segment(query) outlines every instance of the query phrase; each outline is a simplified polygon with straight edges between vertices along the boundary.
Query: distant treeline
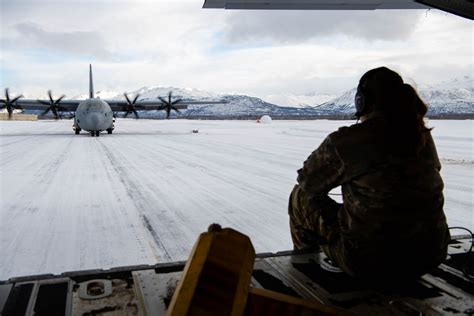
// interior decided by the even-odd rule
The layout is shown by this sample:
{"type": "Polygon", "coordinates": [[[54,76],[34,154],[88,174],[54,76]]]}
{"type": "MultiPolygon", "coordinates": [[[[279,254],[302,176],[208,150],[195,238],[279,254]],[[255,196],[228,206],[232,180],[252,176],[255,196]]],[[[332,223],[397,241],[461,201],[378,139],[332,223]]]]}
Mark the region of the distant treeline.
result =
{"type": "MultiPolygon", "coordinates": [[[[224,116],[221,115],[217,116],[181,115],[176,116],[172,116],[171,119],[178,119],[201,120],[254,120],[256,121],[261,118],[261,115],[242,115],[234,116],[230,115],[224,116]]],[[[355,120],[355,116],[351,115],[297,115],[293,116],[289,115],[285,116],[275,116],[269,115],[274,120],[316,120],[320,119],[333,120],[355,120]]],[[[470,114],[428,114],[426,117],[430,119],[463,120],[470,119],[474,119],[474,113],[470,114]]],[[[165,119],[164,116],[159,116],[155,117],[151,116],[140,116],[140,118],[147,119],[154,119],[158,120],[165,119]]],[[[52,117],[38,117],[38,119],[52,119],[52,117]]],[[[71,119],[72,117],[65,116],[61,117],[65,119],[71,119]]]]}
{"type": "Polygon", "coordinates": [[[472,114],[441,114],[427,115],[428,118],[433,119],[444,119],[457,120],[474,119],[474,113],[470,113],[472,114]]]}
{"type": "MultiPolygon", "coordinates": [[[[299,115],[291,116],[293,115],[280,116],[276,116],[268,115],[274,120],[315,120],[319,119],[340,120],[348,120],[354,117],[351,115],[299,115]]],[[[261,118],[261,115],[255,115],[225,116],[189,116],[181,115],[175,118],[193,119],[206,120],[257,120],[261,118]]]]}
{"type": "MultiPolygon", "coordinates": [[[[285,116],[269,116],[274,120],[316,120],[320,119],[333,120],[352,120],[356,118],[352,115],[325,115],[285,116]]],[[[257,120],[261,118],[261,116],[244,115],[240,116],[188,116],[182,115],[174,118],[188,119],[207,120],[257,120]]],[[[474,119],[474,113],[470,114],[441,114],[427,115],[426,117],[430,119],[440,119],[459,120],[474,119]]]]}

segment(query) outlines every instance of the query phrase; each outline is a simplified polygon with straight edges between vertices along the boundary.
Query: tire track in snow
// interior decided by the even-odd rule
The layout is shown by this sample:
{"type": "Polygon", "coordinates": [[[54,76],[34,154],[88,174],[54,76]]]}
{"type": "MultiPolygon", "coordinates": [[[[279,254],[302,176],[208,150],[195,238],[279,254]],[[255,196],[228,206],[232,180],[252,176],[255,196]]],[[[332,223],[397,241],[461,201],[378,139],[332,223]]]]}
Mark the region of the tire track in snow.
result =
{"type": "Polygon", "coordinates": [[[440,160],[443,166],[444,164],[449,165],[473,165],[474,163],[474,161],[473,160],[461,159],[455,159],[445,158],[441,158],[440,160]]]}
{"type": "MultiPolygon", "coordinates": [[[[133,218],[129,217],[134,215],[128,212],[126,207],[124,204],[128,201],[123,201],[120,195],[116,197],[116,202],[119,204],[115,207],[122,215],[111,218],[111,221],[114,221],[113,225],[120,226],[122,221],[127,221],[127,230],[129,230],[136,244],[136,248],[138,251],[140,258],[139,262],[142,262],[148,259],[150,254],[155,257],[156,260],[159,261],[159,257],[155,255],[158,251],[155,248],[156,246],[148,241],[143,239],[143,232],[137,230],[142,222],[142,218],[140,216],[138,219],[138,224],[133,218]],[[151,245],[152,250],[149,249],[151,245]],[[148,247],[145,245],[148,244],[148,247]]],[[[111,165],[108,157],[104,154],[105,155],[101,155],[106,177],[108,183],[117,183],[116,178],[117,174],[111,165]]],[[[100,142],[97,140],[98,148],[103,154],[103,150],[101,150],[100,142]]],[[[122,184],[121,188],[124,187],[122,182],[119,182],[122,184]]],[[[125,244],[123,245],[128,244],[124,241],[121,241],[125,244]]]]}
{"type": "MultiPolygon", "coordinates": [[[[260,194],[266,198],[271,199],[273,198],[272,192],[274,192],[273,184],[280,179],[280,175],[271,175],[268,170],[262,171],[258,169],[254,168],[255,162],[251,163],[251,158],[247,156],[246,163],[240,158],[236,160],[232,157],[240,157],[233,146],[225,146],[226,159],[221,159],[217,162],[212,163],[213,159],[206,155],[194,156],[191,161],[187,158],[179,158],[182,157],[187,157],[189,152],[180,148],[166,144],[160,144],[160,148],[165,149],[159,155],[166,157],[170,160],[195,170],[199,170],[208,177],[213,177],[216,183],[222,183],[230,187],[238,187],[240,191],[250,194],[260,194]],[[239,170],[241,174],[247,174],[239,179],[230,177],[224,170],[231,170],[235,165],[239,165],[239,170]],[[256,189],[248,179],[254,179],[258,178],[269,185],[256,192],[256,189]],[[271,176],[274,176],[276,181],[272,181],[271,176]]],[[[213,144],[200,143],[199,145],[203,152],[217,153],[212,150],[213,144]]],[[[148,151],[150,155],[154,153],[155,148],[149,144],[142,142],[141,145],[142,151],[148,151]]],[[[267,163],[268,154],[262,155],[267,163]]],[[[192,145],[188,143],[182,143],[182,144],[192,145]]]]}
{"type": "Polygon", "coordinates": [[[156,245],[162,253],[161,254],[167,261],[171,261],[172,257],[167,249],[156,232],[151,225],[149,219],[145,215],[145,210],[146,208],[142,201],[146,200],[141,191],[136,188],[139,187],[139,184],[135,183],[131,180],[132,178],[127,169],[120,166],[118,159],[114,156],[111,150],[103,143],[97,139],[102,149],[109,160],[111,164],[110,164],[116,172],[128,195],[138,211],[139,211],[143,224],[146,229],[150,234],[156,245]]]}
{"type": "MultiPolygon", "coordinates": [[[[35,188],[35,196],[45,196],[51,189],[50,185],[55,179],[53,178],[58,177],[57,170],[70,150],[72,144],[72,140],[63,141],[63,146],[54,146],[57,148],[61,148],[61,151],[58,155],[54,156],[52,160],[43,160],[44,163],[38,167],[33,177],[34,181],[33,183],[28,183],[29,187],[35,188]]],[[[14,205],[9,209],[17,211],[14,213],[10,213],[11,218],[22,213],[24,211],[38,210],[38,207],[33,204],[37,202],[36,201],[28,190],[22,190],[18,192],[16,200],[25,201],[31,201],[24,207],[18,210],[14,205]]]]}
{"type": "MultiPolygon", "coordinates": [[[[10,231],[11,223],[17,221],[22,223],[22,226],[8,233],[10,242],[5,245],[4,251],[16,253],[14,249],[19,248],[25,250],[25,239],[23,234],[27,233],[31,234],[32,239],[40,240],[46,246],[41,249],[41,255],[38,255],[38,250],[33,246],[27,245],[26,251],[30,252],[38,258],[34,268],[38,271],[47,271],[51,254],[55,252],[53,244],[57,237],[57,232],[54,227],[47,232],[32,226],[32,219],[37,219],[39,216],[47,218],[46,222],[51,222],[58,216],[58,211],[53,204],[43,204],[39,201],[52,194],[52,189],[51,184],[57,180],[60,175],[56,172],[61,166],[72,145],[72,139],[64,139],[59,142],[50,143],[46,136],[39,137],[24,137],[29,142],[24,146],[19,147],[23,151],[25,147],[30,153],[33,147],[38,149],[37,154],[39,156],[34,159],[50,156],[52,154],[45,155],[52,146],[58,155],[52,155],[52,159],[37,159],[42,164],[34,163],[35,172],[31,182],[16,185],[17,191],[14,199],[5,206],[8,211],[9,216],[5,218],[2,224],[2,231],[6,232],[10,231]],[[38,141],[44,139],[47,146],[43,145],[38,147],[38,141]],[[35,188],[34,194],[27,188],[35,188]],[[40,210],[45,211],[40,214],[34,214],[40,210]],[[19,201],[23,201],[23,203],[14,203],[19,201]],[[30,228],[34,231],[29,233],[30,228]]],[[[20,152],[20,156],[16,161],[24,161],[24,157],[32,156],[20,152]]]]}
{"type": "MultiPolygon", "coordinates": [[[[229,156],[216,158],[216,157],[202,158],[203,143],[189,142],[182,138],[179,143],[174,142],[174,147],[165,139],[160,140],[151,144],[149,140],[138,139],[136,144],[140,149],[140,154],[137,158],[147,160],[154,156],[164,166],[176,164],[180,166],[179,171],[174,168],[166,168],[166,176],[176,181],[172,185],[176,185],[178,181],[186,188],[195,186],[195,180],[200,179],[199,183],[213,183],[220,194],[216,195],[214,191],[205,189],[201,185],[197,189],[201,192],[197,200],[195,194],[187,195],[186,199],[194,210],[199,210],[202,218],[207,218],[212,222],[216,222],[215,217],[225,223],[231,223],[233,227],[238,228],[242,231],[258,231],[260,236],[272,236],[274,226],[270,225],[261,225],[261,216],[254,209],[259,209],[270,214],[275,214],[271,211],[277,209],[286,210],[286,191],[279,196],[284,196],[284,203],[273,203],[272,196],[269,192],[273,189],[266,187],[262,189],[254,184],[253,180],[260,184],[259,178],[245,176],[241,177],[231,176],[228,172],[233,169],[232,164],[228,165],[229,156]],[[248,200],[248,196],[253,196],[257,204],[243,203],[243,199],[248,200]],[[262,199],[272,201],[274,207],[269,207],[267,202],[261,203],[262,199]],[[225,198],[230,195],[223,191],[233,191],[232,198],[225,198]],[[189,152],[200,154],[190,157],[189,152]],[[206,210],[205,204],[209,206],[206,210]]],[[[191,220],[184,218],[183,223],[180,227],[181,232],[186,225],[186,231],[192,229],[191,220]]],[[[189,216],[188,211],[181,211],[175,207],[173,211],[176,216],[189,216]]],[[[250,164],[248,167],[239,168],[239,173],[251,172],[250,164]]],[[[150,164],[148,168],[151,174],[157,172],[154,165],[150,164]]],[[[279,225],[279,220],[275,219],[274,225],[279,225]]],[[[279,183],[272,180],[266,184],[279,183]]],[[[212,147],[212,139],[208,145],[212,147]]],[[[268,245],[272,242],[263,242],[268,245]]],[[[267,250],[270,247],[262,247],[267,250]]]]}

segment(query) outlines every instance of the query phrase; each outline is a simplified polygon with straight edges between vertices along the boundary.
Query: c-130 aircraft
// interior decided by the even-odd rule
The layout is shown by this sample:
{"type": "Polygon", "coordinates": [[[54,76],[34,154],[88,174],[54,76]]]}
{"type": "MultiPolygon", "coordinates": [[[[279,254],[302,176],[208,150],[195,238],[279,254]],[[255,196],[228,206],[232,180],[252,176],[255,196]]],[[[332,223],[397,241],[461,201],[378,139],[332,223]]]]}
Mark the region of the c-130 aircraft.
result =
{"type": "Polygon", "coordinates": [[[11,99],[8,92],[8,87],[5,91],[5,99],[0,99],[0,109],[6,108],[10,119],[14,110],[44,110],[41,116],[47,114],[50,110],[56,119],[61,118],[61,112],[75,112],[73,128],[77,136],[81,130],[89,132],[91,136],[99,136],[101,131],[106,131],[110,135],[114,129],[115,112],[125,112],[124,118],[133,113],[138,120],[138,114],[137,110],[163,110],[167,112],[167,120],[170,117],[171,109],[179,113],[179,109],[186,109],[188,104],[217,104],[228,103],[225,101],[183,101],[179,99],[172,101],[172,94],[170,90],[167,100],[158,96],[158,101],[138,101],[139,94],[136,95],[133,100],[129,99],[128,95],[124,92],[125,100],[121,100],[105,101],[94,97],[92,70],[92,66],[89,64],[89,98],[85,100],[63,100],[64,94],[56,100],[53,99],[51,91],[48,90],[49,100],[33,100],[21,99],[21,95],[11,99]]]}

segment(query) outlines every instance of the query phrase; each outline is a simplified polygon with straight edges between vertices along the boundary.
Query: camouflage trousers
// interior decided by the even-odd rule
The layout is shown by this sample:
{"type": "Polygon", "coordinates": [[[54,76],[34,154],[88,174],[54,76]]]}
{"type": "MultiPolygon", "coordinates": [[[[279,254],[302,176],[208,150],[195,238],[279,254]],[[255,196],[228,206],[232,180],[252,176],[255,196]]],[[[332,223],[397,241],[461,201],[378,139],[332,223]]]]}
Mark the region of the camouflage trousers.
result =
{"type": "Polygon", "coordinates": [[[339,231],[339,227],[337,218],[338,210],[343,206],[329,198],[316,201],[310,199],[306,193],[301,189],[299,185],[295,185],[290,195],[288,210],[290,221],[290,225],[291,235],[295,249],[300,250],[321,246],[329,244],[329,241],[334,238],[339,231]]]}
{"type": "Polygon", "coordinates": [[[316,201],[309,198],[307,194],[301,189],[299,185],[295,185],[290,195],[288,209],[290,225],[291,235],[295,250],[315,250],[322,249],[326,255],[347,273],[352,274],[350,267],[346,265],[345,252],[341,242],[341,235],[338,217],[339,209],[343,207],[342,204],[336,202],[328,197],[323,198],[316,201]]]}
{"type": "Polygon", "coordinates": [[[388,270],[393,280],[401,281],[405,279],[414,279],[440,264],[446,256],[447,243],[451,240],[444,220],[440,225],[439,231],[435,230],[422,233],[419,238],[420,247],[407,249],[412,243],[402,243],[403,251],[412,255],[397,255],[403,252],[392,250],[397,248],[397,241],[386,240],[386,244],[394,245],[374,252],[373,248],[363,249],[357,248],[359,256],[354,256],[354,246],[352,241],[348,241],[341,232],[338,214],[343,206],[328,197],[313,200],[296,184],[290,195],[288,209],[291,235],[295,250],[310,250],[315,251],[320,249],[348,275],[368,277],[382,275],[388,280],[386,274],[388,270]],[[425,260],[418,259],[415,264],[403,258],[410,257],[415,257],[418,255],[425,260]],[[377,252],[377,259],[372,255],[377,252]],[[388,257],[386,250],[390,250],[388,257]],[[368,251],[369,255],[365,255],[368,251]]]}

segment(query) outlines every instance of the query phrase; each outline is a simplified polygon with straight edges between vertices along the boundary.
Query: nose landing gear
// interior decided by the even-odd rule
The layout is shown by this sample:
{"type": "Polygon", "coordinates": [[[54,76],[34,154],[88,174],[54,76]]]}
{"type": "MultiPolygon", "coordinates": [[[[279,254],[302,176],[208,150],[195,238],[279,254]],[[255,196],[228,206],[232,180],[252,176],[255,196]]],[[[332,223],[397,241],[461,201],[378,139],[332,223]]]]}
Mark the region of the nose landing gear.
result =
{"type": "Polygon", "coordinates": [[[92,138],[93,137],[95,136],[98,137],[100,136],[100,131],[91,131],[90,133],[92,138]]]}

